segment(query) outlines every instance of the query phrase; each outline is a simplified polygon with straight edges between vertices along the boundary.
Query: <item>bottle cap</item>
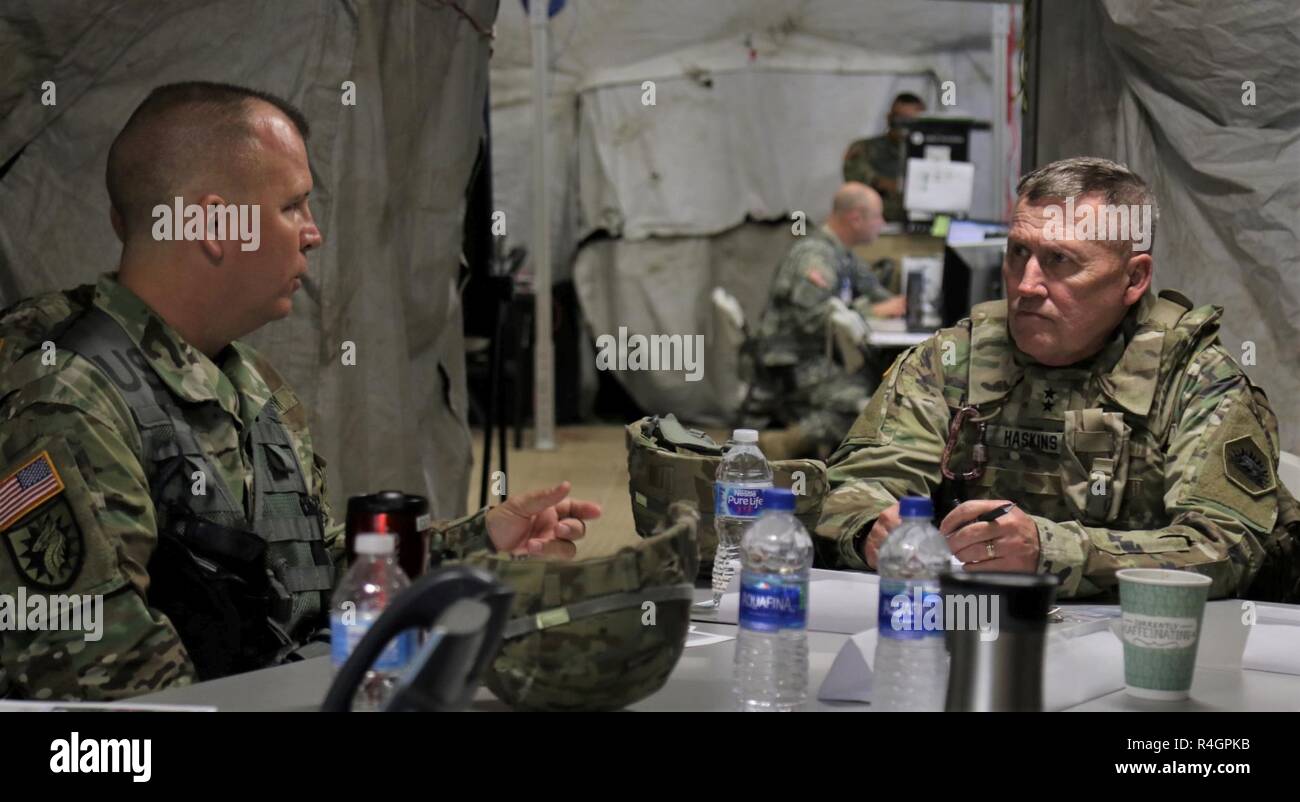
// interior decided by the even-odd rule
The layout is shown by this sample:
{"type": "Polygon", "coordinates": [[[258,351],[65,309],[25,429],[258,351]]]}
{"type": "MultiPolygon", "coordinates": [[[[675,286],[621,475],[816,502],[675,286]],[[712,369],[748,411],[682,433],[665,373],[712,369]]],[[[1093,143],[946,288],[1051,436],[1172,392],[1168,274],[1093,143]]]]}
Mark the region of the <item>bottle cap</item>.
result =
{"type": "Polygon", "coordinates": [[[758,432],[754,429],[737,429],[733,431],[732,440],[738,443],[758,443],[758,432]]]}
{"type": "Polygon", "coordinates": [[[796,504],[795,494],[791,490],[783,488],[764,488],[763,493],[763,512],[794,512],[796,504]]]}
{"type": "Polygon", "coordinates": [[[354,542],[354,552],[359,555],[388,555],[393,553],[395,549],[395,538],[392,534],[374,533],[363,533],[356,536],[354,542]]]}
{"type": "Polygon", "coordinates": [[[931,519],[933,516],[933,507],[931,499],[925,497],[907,496],[900,500],[900,518],[920,518],[931,519]]]}

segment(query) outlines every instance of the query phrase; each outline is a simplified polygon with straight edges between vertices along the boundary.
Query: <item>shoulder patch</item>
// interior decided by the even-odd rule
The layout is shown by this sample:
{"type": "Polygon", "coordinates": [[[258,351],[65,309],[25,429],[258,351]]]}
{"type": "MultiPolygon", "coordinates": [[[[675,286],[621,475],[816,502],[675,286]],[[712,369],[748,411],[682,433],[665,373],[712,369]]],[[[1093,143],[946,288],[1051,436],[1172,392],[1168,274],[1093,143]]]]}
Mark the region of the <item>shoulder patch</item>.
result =
{"type": "Polygon", "coordinates": [[[1242,436],[1224,443],[1222,449],[1223,466],[1226,477],[1238,487],[1253,497],[1257,497],[1274,489],[1275,481],[1268,457],[1250,436],[1242,436]]]}
{"type": "Polygon", "coordinates": [[[65,485],[47,451],[41,451],[0,481],[0,532],[4,530],[30,512],[64,491],[65,485]]]}
{"type": "Polygon", "coordinates": [[[60,591],[70,586],[80,574],[85,555],[84,539],[65,500],[59,498],[56,502],[34,512],[20,525],[8,530],[3,536],[6,548],[17,572],[25,584],[46,591],[60,591]]]}
{"type": "Polygon", "coordinates": [[[286,412],[292,409],[299,404],[299,400],[288,384],[283,384],[274,392],[271,398],[272,401],[280,412],[286,412]]]}
{"type": "Polygon", "coordinates": [[[818,270],[822,265],[815,265],[808,268],[805,272],[805,277],[816,286],[824,290],[830,289],[830,285],[818,270]]]}

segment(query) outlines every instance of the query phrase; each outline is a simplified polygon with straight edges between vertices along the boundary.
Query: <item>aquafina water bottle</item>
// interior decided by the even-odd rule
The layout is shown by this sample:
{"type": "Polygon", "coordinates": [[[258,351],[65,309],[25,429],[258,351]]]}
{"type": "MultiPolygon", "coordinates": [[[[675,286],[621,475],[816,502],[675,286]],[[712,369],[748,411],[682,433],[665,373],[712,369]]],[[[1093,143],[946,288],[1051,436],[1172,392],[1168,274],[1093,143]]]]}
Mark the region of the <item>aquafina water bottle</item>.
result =
{"type": "Polygon", "coordinates": [[[735,686],[740,708],[747,711],[791,711],[806,701],[808,678],[807,622],[809,577],[814,552],[811,538],[794,515],[795,495],[787,489],[766,489],[763,515],[746,532],[741,545],[742,567],[738,631],[735,658],[735,686]]]}
{"type": "Polygon", "coordinates": [[[942,711],[945,705],[948,665],[943,626],[943,601],[939,584],[939,575],[951,567],[952,555],[945,538],[932,524],[933,508],[930,498],[906,497],[900,501],[900,525],[888,535],[879,552],[879,585],[878,638],[873,668],[872,705],[879,710],[906,711],[942,711]]]}

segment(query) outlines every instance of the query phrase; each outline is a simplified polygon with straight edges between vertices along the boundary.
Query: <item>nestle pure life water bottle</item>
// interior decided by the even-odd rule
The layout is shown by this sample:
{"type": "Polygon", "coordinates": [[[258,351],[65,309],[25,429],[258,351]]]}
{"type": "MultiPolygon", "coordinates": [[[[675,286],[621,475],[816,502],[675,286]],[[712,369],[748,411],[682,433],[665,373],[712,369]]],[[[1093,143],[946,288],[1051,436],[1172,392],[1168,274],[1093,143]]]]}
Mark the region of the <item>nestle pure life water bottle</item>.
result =
{"type": "Polygon", "coordinates": [[[735,686],[740,708],[747,711],[789,711],[801,706],[806,698],[808,678],[808,656],[806,631],[809,577],[813,554],[813,543],[794,513],[795,497],[789,489],[766,489],[763,515],[745,533],[740,551],[743,560],[735,666],[735,686]]]}
{"type": "Polygon", "coordinates": [[[929,498],[905,497],[900,502],[901,523],[886,539],[880,550],[878,561],[880,580],[877,644],[873,668],[872,705],[879,710],[906,711],[943,711],[945,704],[948,669],[942,618],[943,608],[939,579],[941,573],[950,568],[952,555],[945,538],[932,524],[933,508],[929,498]]]}
{"type": "MultiPolygon", "coordinates": [[[[409,586],[409,581],[394,557],[395,537],[390,534],[365,533],[356,535],[354,546],[356,560],[340,582],[331,603],[331,654],[335,672],[340,669],[362,638],[396,595],[409,586]]],[[[366,675],[353,702],[353,711],[381,710],[396,687],[396,683],[414,655],[416,630],[408,630],[392,639],[366,675]]]]}
{"type": "Polygon", "coordinates": [[[717,543],[712,573],[713,607],[718,607],[729,583],[736,571],[741,540],[747,527],[760,515],[763,502],[762,490],[773,486],[773,473],[766,459],[758,447],[758,432],[752,429],[736,429],[715,474],[715,528],[717,543]]]}

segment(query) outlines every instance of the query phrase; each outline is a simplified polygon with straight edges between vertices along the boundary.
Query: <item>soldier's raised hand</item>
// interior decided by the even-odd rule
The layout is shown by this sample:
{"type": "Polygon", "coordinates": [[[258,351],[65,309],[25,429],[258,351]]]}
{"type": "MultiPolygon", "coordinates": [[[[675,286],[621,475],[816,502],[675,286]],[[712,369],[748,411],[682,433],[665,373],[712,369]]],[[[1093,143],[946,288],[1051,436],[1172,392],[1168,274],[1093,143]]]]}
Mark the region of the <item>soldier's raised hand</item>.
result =
{"type": "Polygon", "coordinates": [[[600,505],[593,502],[567,498],[571,485],[566,481],[554,487],[519,496],[514,496],[486,512],[486,523],[489,536],[498,552],[569,559],[576,555],[576,546],[573,542],[586,534],[586,521],[598,518],[602,511],[600,505]]]}

